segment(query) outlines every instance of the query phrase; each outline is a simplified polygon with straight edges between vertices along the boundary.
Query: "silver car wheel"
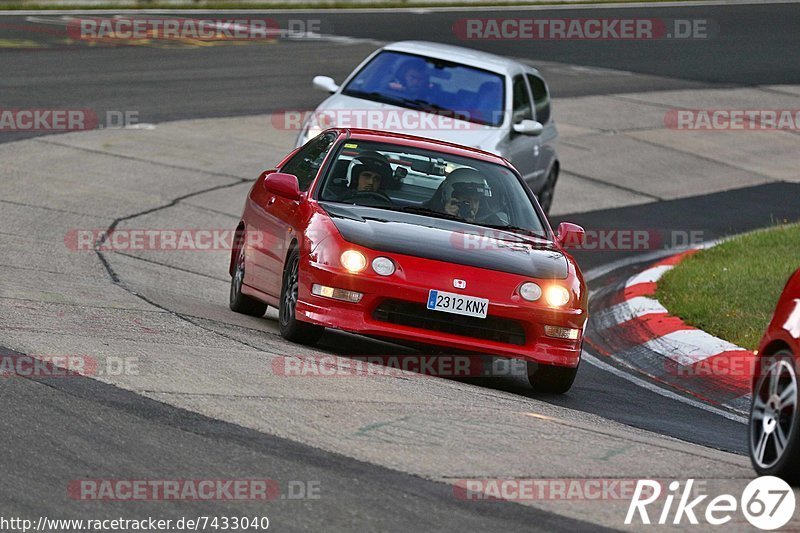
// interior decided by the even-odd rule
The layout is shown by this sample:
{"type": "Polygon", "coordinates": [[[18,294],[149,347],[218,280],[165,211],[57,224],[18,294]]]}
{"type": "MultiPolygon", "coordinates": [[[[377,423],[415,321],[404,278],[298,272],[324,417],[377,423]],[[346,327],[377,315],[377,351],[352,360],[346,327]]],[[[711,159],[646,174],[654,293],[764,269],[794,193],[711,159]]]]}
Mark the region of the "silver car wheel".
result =
{"type": "Polygon", "coordinates": [[[760,378],[755,389],[750,417],[750,445],[752,458],[759,468],[768,469],[780,461],[789,443],[789,439],[793,432],[798,399],[797,375],[790,359],[776,359],[760,378]]]}

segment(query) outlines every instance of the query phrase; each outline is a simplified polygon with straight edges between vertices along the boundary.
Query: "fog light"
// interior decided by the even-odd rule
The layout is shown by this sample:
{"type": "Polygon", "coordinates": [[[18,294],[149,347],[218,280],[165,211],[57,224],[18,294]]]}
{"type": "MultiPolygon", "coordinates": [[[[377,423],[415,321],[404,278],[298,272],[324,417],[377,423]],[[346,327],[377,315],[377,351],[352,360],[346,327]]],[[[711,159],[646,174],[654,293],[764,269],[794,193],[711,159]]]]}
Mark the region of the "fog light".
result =
{"type": "Polygon", "coordinates": [[[545,299],[548,305],[555,307],[563,307],[570,299],[569,291],[564,287],[557,285],[550,285],[545,292],[545,299]]]}
{"type": "Polygon", "coordinates": [[[520,290],[520,294],[522,298],[528,301],[537,301],[542,295],[542,291],[539,285],[535,283],[531,282],[526,282],[521,285],[520,290]]]}
{"type": "Polygon", "coordinates": [[[392,260],[388,258],[384,257],[376,257],[372,262],[372,267],[374,271],[378,274],[382,276],[387,276],[392,275],[395,271],[395,266],[392,260]]]}
{"type": "Polygon", "coordinates": [[[343,267],[352,273],[358,273],[362,271],[366,268],[367,262],[366,258],[361,252],[354,250],[346,250],[341,255],[340,260],[343,267]]]}
{"type": "Polygon", "coordinates": [[[546,336],[568,340],[577,340],[581,330],[574,328],[563,327],[559,326],[545,325],[544,328],[546,336]]]}
{"type": "Polygon", "coordinates": [[[358,292],[324,286],[316,284],[312,284],[312,294],[316,295],[354,303],[359,303],[364,294],[358,292]]]}

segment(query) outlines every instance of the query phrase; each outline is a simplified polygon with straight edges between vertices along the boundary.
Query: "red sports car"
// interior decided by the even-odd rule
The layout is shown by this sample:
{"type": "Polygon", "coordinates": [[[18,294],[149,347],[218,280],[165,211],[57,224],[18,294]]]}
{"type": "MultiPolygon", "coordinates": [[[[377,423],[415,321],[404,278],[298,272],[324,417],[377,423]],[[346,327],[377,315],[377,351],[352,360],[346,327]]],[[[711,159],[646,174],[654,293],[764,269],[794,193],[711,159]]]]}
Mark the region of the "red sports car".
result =
{"type": "Polygon", "coordinates": [[[570,389],[577,371],[587,314],[587,290],[577,263],[564,250],[565,244],[583,242],[583,228],[563,222],[555,235],[533,194],[507,160],[483,151],[416,137],[368,130],[334,129],[325,131],[286,157],[275,170],[263,172],[248,194],[231,255],[230,309],[254,316],[263,315],[268,305],[278,308],[280,332],[289,341],[316,343],[326,327],[396,341],[526,360],[530,382],[536,390],[561,393],[570,389]]]}
{"type": "Polygon", "coordinates": [[[759,475],[773,475],[795,484],[800,483],[800,425],[798,410],[797,360],[800,355],[800,268],[790,278],[780,298],[771,322],[759,345],[759,356],[754,375],[753,398],[749,423],[749,447],[752,464],[759,475]]]}

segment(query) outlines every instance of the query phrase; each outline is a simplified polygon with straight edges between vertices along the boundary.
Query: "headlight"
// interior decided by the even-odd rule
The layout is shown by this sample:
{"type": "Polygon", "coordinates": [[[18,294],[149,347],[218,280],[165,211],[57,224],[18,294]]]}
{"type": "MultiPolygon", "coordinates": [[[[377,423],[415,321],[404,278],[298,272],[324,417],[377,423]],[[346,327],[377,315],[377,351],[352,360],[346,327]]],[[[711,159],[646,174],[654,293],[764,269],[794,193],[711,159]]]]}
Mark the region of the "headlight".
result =
{"type": "Polygon", "coordinates": [[[536,301],[542,296],[542,291],[539,285],[535,283],[531,282],[527,282],[522,284],[519,291],[522,298],[526,300],[531,302],[536,301]]]}
{"type": "Polygon", "coordinates": [[[395,266],[392,260],[386,257],[376,257],[372,262],[372,267],[374,271],[378,274],[382,276],[388,276],[392,275],[395,271],[395,266]]]}
{"type": "Polygon", "coordinates": [[[361,252],[354,250],[347,250],[340,255],[340,260],[343,267],[352,273],[357,273],[361,272],[366,268],[367,262],[366,257],[361,252]]]}
{"type": "Polygon", "coordinates": [[[317,136],[323,131],[319,125],[314,120],[309,120],[304,126],[301,131],[300,135],[297,142],[297,147],[301,146],[305,144],[311,139],[317,136]]]}
{"type": "Polygon", "coordinates": [[[570,299],[569,291],[565,288],[559,285],[550,285],[545,292],[545,299],[548,305],[555,307],[561,307],[567,304],[570,299]]]}

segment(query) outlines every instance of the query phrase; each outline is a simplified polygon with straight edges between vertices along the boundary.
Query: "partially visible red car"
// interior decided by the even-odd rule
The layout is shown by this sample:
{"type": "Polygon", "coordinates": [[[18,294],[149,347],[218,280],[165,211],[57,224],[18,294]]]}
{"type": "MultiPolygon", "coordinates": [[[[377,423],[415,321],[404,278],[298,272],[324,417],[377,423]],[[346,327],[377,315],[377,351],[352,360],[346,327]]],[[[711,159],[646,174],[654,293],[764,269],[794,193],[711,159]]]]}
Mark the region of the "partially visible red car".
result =
{"type": "Polygon", "coordinates": [[[759,345],[758,360],[754,374],[753,398],[749,422],[749,447],[752,464],[759,475],[774,475],[794,484],[800,484],[800,425],[798,403],[797,361],[800,356],[800,268],[789,279],[782,293],[771,321],[759,345]]]}
{"type": "Polygon", "coordinates": [[[417,137],[366,130],[332,129],[324,132],[286,157],[275,170],[263,172],[248,194],[231,257],[230,307],[235,311],[261,317],[269,304],[279,309],[281,335],[300,343],[315,343],[326,327],[402,342],[435,346],[527,360],[530,383],[540,391],[563,393],[571,387],[577,371],[587,314],[587,290],[576,262],[564,250],[565,243],[582,243],[583,228],[564,222],[555,235],[535,197],[516,170],[503,158],[478,150],[417,137]]]}

